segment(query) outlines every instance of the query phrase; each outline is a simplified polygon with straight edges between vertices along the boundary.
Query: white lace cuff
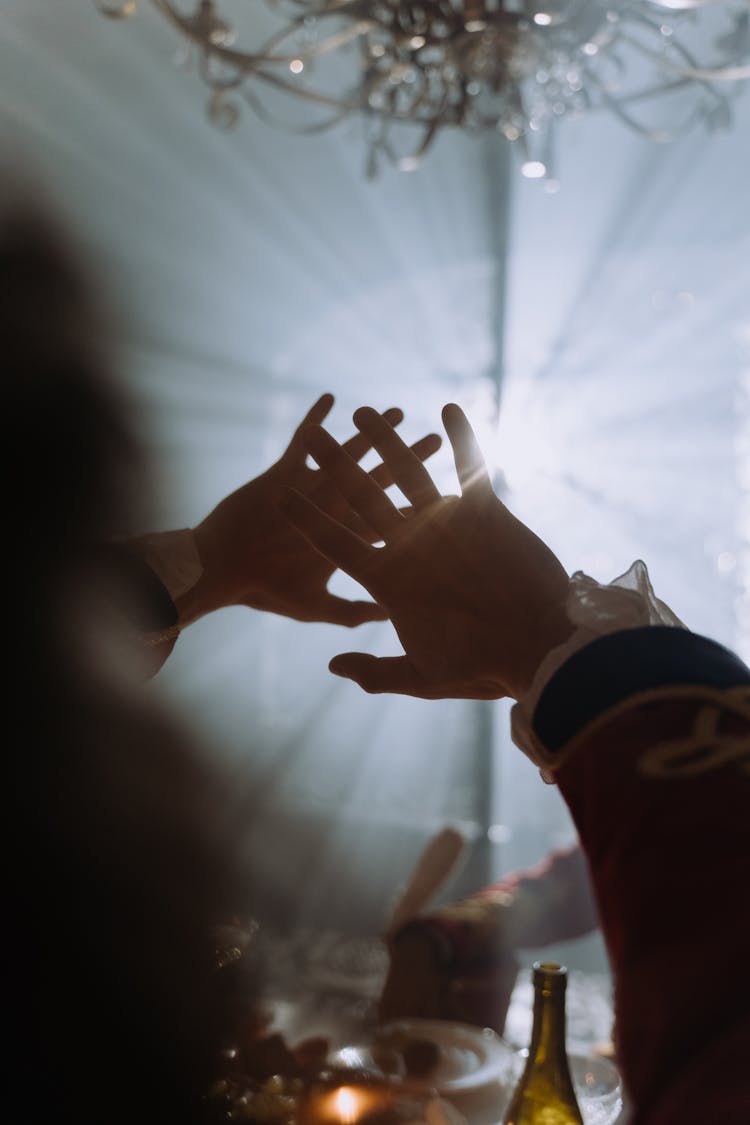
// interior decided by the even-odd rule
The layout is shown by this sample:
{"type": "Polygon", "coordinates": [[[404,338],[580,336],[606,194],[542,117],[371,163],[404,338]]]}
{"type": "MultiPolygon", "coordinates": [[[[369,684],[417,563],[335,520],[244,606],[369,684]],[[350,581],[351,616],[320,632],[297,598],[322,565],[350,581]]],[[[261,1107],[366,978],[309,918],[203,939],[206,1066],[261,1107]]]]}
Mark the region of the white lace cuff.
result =
{"type": "Polygon", "coordinates": [[[538,743],[534,737],[532,723],[534,711],[544,689],[554,674],[571,656],[594,640],[609,633],[651,625],[687,628],[665,603],[656,597],[644,561],[636,560],[627,571],[604,586],[579,570],[571,576],[566,608],[569,619],[577,628],[566,642],[550,651],[537,669],[529,691],[522,702],[516,703],[511,710],[511,735],[515,744],[538,766],[545,781],[552,782],[552,765],[546,756],[540,755],[538,743]]]}
{"type": "Polygon", "coordinates": [[[167,532],[148,534],[132,541],[132,545],[162,581],[173,601],[183,595],[197,583],[203,573],[203,569],[193,531],[187,528],[167,532]]]}

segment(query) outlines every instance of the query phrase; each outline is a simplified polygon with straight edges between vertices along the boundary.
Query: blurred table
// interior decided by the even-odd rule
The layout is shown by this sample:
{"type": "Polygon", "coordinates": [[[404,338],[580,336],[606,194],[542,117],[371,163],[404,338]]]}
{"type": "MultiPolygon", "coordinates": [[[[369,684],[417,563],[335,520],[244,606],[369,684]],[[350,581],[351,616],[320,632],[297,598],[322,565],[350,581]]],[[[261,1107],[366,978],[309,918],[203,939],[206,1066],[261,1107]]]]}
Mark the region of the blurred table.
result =
{"type": "MultiPolygon", "coordinates": [[[[267,932],[257,934],[257,951],[261,961],[267,1006],[274,1012],[271,1030],[281,1032],[291,1044],[312,1036],[327,1037],[332,1049],[368,1041],[376,1020],[376,1005],[387,969],[387,951],[382,939],[346,936],[336,931],[302,930],[284,934],[267,932]]],[[[611,1039],[612,1027],[611,980],[607,974],[589,974],[571,970],[569,977],[567,1008],[569,1049],[580,1054],[590,1054],[595,1046],[611,1039]]],[[[528,972],[521,971],[510,1003],[504,1037],[512,1047],[528,1047],[532,1020],[533,990],[530,964],[528,972]]],[[[624,1111],[618,1122],[624,1121],[624,1111]]]]}
{"type": "Polygon", "coordinates": [[[363,1041],[375,1025],[377,1000],[387,969],[387,953],[384,943],[378,938],[350,937],[334,931],[300,929],[292,933],[259,932],[255,939],[256,953],[260,960],[266,1003],[274,1012],[273,1030],[278,1030],[291,1042],[311,1036],[323,1035],[330,1040],[332,1048],[363,1041]]]}

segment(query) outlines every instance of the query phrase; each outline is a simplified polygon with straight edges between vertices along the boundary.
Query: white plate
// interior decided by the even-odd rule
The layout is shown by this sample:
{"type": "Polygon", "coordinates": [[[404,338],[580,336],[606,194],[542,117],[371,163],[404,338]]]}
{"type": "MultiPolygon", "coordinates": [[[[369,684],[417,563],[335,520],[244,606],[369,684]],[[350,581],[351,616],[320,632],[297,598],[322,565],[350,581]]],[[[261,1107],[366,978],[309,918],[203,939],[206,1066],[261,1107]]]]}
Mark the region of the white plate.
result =
{"type": "Polygon", "coordinates": [[[377,1072],[395,1081],[402,1079],[413,1085],[421,1082],[443,1094],[452,1094],[459,1091],[476,1089],[506,1078],[512,1071],[514,1052],[493,1030],[450,1021],[410,1019],[387,1024],[379,1028],[372,1044],[344,1047],[330,1057],[330,1064],[377,1072]],[[420,1079],[411,1074],[403,1075],[384,1070],[378,1065],[377,1058],[390,1039],[401,1044],[409,1040],[429,1040],[439,1048],[440,1056],[436,1066],[420,1079]]]}

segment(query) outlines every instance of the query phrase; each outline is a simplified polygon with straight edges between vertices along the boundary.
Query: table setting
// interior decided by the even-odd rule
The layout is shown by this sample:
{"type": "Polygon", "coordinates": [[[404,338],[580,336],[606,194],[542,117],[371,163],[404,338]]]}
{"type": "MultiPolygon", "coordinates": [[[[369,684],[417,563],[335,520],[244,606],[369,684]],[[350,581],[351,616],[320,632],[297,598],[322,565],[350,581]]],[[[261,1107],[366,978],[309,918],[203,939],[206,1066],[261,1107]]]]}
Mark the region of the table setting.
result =
{"type": "MultiPolygon", "coordinates": [[[[263,983],[263,1024],[253,1028],[244,1045],[226,1047],[223,1072],[206,1099],[208,1122],[249,1121],[262,1125],[500,1125],[527,1062],[533,998],[530,974],[521,972],[510,1001],[504,1033],[452,1020],[403,1019],[384,1023],[378,1021],[377,1002],[388,966],[388,935],[401,921],[425,908],[460,857],[461,843],[450,831],[439,834],[427,844],[381,935],[366,936],[307,929],[277,933],[254,927],[249,941],[226,939],[216,962],[225,965],[253,950],[263,983]]],[[[597,1045],[608,1038],[612,1027],[607,981],[602,976],[571,973],[569,983],[569,1019],[568,1062],[583,1125],[622,1125],[625,1113],[621,1078],[612,1060],[599,1053],[597,1045]]]]}

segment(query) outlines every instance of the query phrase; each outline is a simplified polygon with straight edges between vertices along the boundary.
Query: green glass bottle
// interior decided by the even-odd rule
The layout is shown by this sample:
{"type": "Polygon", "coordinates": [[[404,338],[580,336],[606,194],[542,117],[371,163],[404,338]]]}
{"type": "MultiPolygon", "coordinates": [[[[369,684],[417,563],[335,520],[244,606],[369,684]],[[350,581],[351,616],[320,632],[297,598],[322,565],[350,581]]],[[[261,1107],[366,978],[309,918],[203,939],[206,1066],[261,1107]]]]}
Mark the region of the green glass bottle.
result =
{"type": "Polygon", "coordinates": [[[570,1072],[566,1047],[565,995],[567,980],[567,968],[556,963],[536,962],[533,967],[534,1001],[532,1035],[525,1068],[503,1119],[503,1125],[583,1125],[583,1118],[577,1100],[570,1072]]]}

